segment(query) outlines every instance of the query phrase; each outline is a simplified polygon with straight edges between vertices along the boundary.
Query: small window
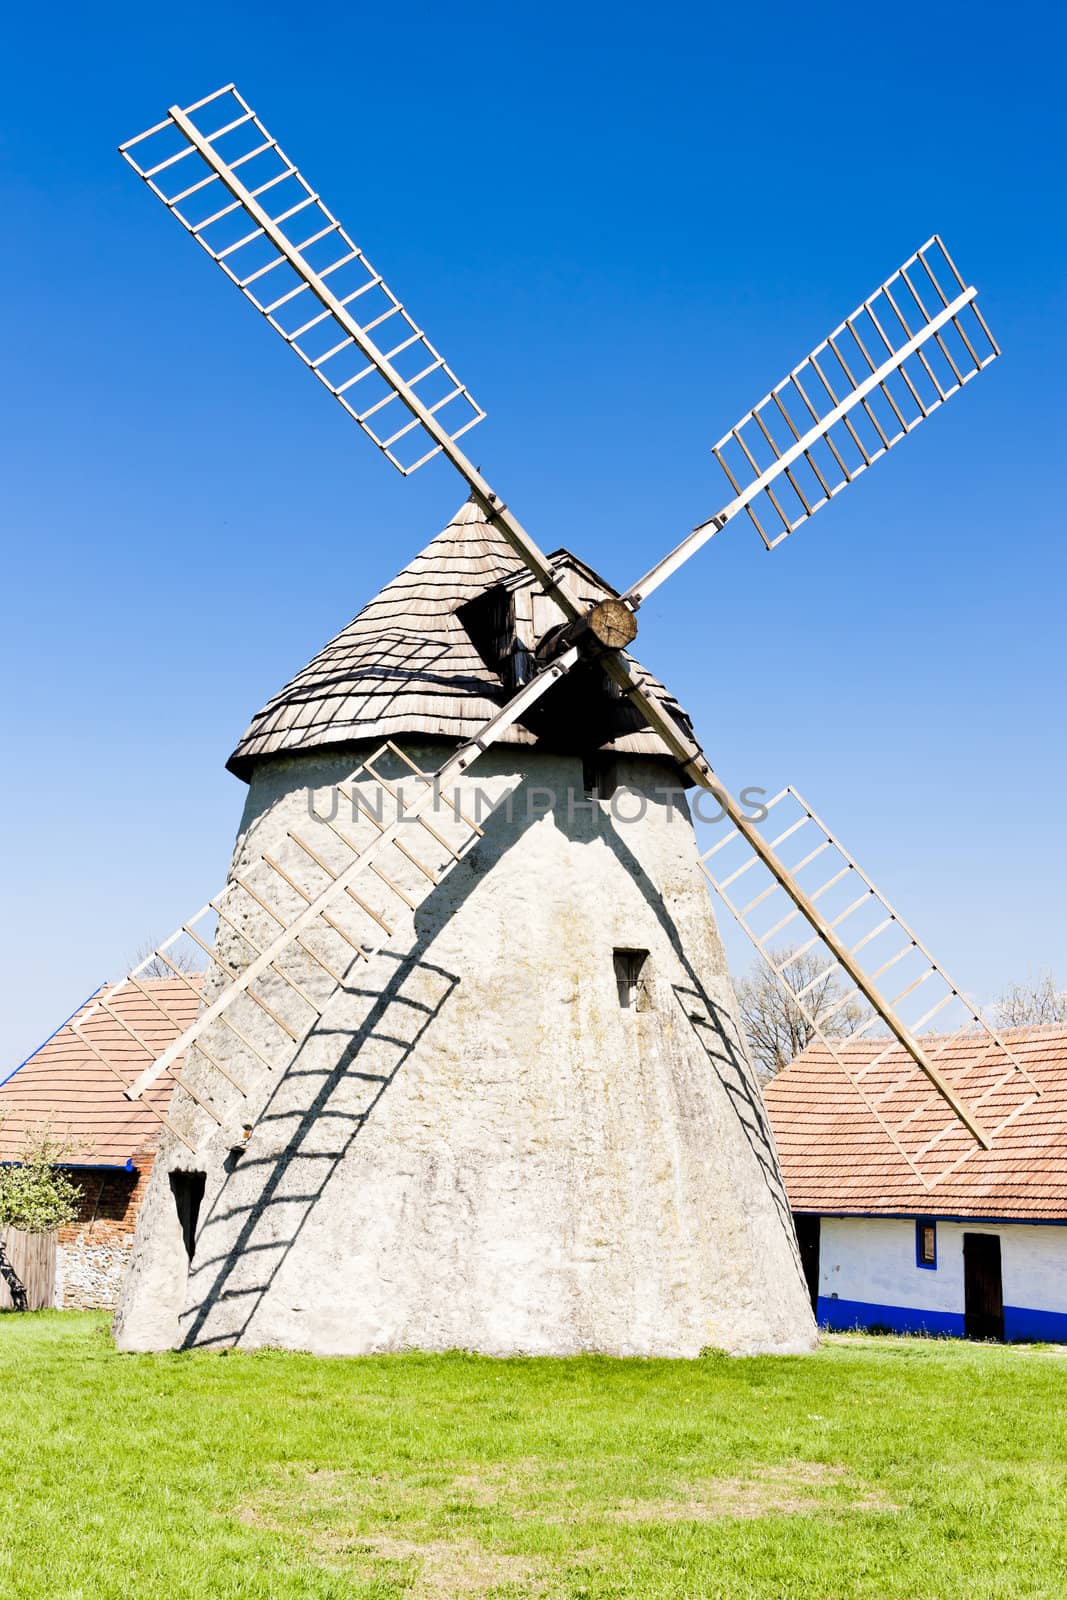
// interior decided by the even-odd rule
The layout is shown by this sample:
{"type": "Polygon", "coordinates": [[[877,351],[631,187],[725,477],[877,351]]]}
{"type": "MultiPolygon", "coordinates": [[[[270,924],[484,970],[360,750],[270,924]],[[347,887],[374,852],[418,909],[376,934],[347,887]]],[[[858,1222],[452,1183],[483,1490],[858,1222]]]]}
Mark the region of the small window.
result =
{"type": "Polygon", "coordinates": [[[641,950],[621,949],[614,952],[614,968],[620,1008],[630,1010],[647,1009],[647,994],[646,971],[649,952],[641,950]]]}
{"type": "Polygon", "coordinates": [[[518,636],[514,594],[502,585],[495,585],[458,608],[457,615],[483,662],[502,678],[506,691],[511,694],[528,681],[532,674],[532,659],[529,649],[518,636]]]}
{"type": "Polygon", "coordinates": [[[595,798],[603,802],[612,800],[618,786],[617,773],[617,763],[612,756],[598,752],[582,758],[584,796],[588,799],[595,798]]]}
{"type": "Polygon", "coordinates": [[[936,1269],[937,1261],[936,1238],[936,1222],[921,1219],[916,1222],[916,1260],[919,1267],[936,1269]]]}
{"type": "Polygon", "coordinates": [[[187,1257],[190,1263],[193,1258],[197,1225],[206,1182],[206,1173],[197,1171],[175,1170],[170,1173],[170,1182],[187,1257]]]}

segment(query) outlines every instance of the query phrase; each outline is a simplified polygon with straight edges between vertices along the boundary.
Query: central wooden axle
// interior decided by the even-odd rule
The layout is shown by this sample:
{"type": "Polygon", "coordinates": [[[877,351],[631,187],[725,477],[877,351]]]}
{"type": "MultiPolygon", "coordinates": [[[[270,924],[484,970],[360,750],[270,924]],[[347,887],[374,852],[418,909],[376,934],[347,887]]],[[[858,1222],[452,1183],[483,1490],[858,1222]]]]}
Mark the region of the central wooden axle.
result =
{"type": "Polygon", "coordinates": [[[575,645],[584,653],[598,654],[605,650],[615,651],[626,648],[636,636],[638,630],[636,617],[632,609],[622,600],[610,596],[596,603],[583,616],[547,633],[537,646],[536,655],[540,661],[550,660],[575,645]]]}

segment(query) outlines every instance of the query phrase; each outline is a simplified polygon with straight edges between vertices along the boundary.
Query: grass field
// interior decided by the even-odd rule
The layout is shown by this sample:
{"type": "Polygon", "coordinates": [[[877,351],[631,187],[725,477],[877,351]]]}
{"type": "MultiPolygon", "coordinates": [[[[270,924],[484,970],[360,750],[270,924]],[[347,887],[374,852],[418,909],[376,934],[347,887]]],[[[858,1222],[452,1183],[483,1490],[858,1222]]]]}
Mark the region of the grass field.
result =
{"type": "Polygon", "coordinates": [[[68,1600],[212,1600],[221,1596],[270,1600],[463,1600],[467,1597],[728,1597],[732,1600],[980,1600],[1067,1595],[1067,1357],[1051,1351],[870,1338],[832,1341],[813,1357],[652,1362],[597,1359],[496,1361],[459,1354],[326,1361],[287,1353],[116,1356],[99,1316],[47,1313],[0,1316],[0,1377],[4,1416],[0,1469],[0,1595],[68,1600]]]}

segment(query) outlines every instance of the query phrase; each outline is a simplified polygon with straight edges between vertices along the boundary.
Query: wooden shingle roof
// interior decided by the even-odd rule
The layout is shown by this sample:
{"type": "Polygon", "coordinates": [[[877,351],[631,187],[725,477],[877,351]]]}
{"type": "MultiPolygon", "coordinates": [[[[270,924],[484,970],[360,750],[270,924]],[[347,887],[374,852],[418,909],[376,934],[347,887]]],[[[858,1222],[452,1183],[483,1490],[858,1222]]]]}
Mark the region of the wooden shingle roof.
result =
{"type": "MultiPolygon", "coordinates": [[[[920,1183],[825,1046],[813,1044],[763,1089],[777,1144],[788,1196],[794,1211],[833,1214],[950,1216],[1027,1221],[1067,1220],[1067,1024],[1005,1030],[1001,1035],[1013,1055],[1038,1084],[1042,1095],[997,1134],[990,1150],[975,1149],[957,1170],[929,1189],[920,1183]]],[[[986,1050],[985,1035],[961,1035],[938,1061],[951,1080],[986,1050]]],[[[895,1051],[866,1083],[872,1096],[903,1074],[904,1053],[895,1051]]],[[[885,1040],[875,1039],[836,1046],[848,1061],[860,1064],[884,1048],[885,1040]]],[[[923,1037],[933,1050],[942,1041],[923,1037]]]]}
{"type": "MultiPolygon", "coordinates": [[[[0,1161],[19,1161],[28,1132],[45,1124],[68,1149],[70,1163],[109,1166],[135,1165],[155,1151],[161,1125],[148,1106],[165,1113],[175,1084],[167,1075],[144,1095],[144,1102],[127,1100],[117,1079],[70,1027],[85,1013],[109,986],[103,985],[62,1027],[0,1085],[0,1161]]],[[[143,997],[127,984],[108,1003],[138,1035],[161,1052],[195,1019],[200,1000],[180,979],[140,979],[152,998],[143,997]]],[[[84,1026],[84,1034],[119,1068],[128,1060],[130,1080],[144,1064],[144,1053],[120,1024],[100,1010],[84,1026]]]]}
{"type": "MultiPolygon", "coordinates": [[[[527,570],[473,502],[467,501],[438,536],[257,713],[227,763],[230,770],[246,780],[257,760],[362,740],[420,735],[460,741],[474,735],[508,697],[504,682],[478,651],[460,613],[462,608],[498,585],[513,593],[517,625],[528,632],[530,643],[562,616],[535,588],[527,570]]],[[[595,574],[563,550],[552,555],[574,597],[591,604],[613,591],[595,574]]],[[[601,748],[671,758],[660,740],[627,705],[632,729],[604,742],[601,748]]],[[[687,724],[688,719],[662,685],[638,665],[639,677],[687,724]]],[[[535,745],[542,737],[529,727],[516,723],[503,736],[502,742],[535,745]]]]}

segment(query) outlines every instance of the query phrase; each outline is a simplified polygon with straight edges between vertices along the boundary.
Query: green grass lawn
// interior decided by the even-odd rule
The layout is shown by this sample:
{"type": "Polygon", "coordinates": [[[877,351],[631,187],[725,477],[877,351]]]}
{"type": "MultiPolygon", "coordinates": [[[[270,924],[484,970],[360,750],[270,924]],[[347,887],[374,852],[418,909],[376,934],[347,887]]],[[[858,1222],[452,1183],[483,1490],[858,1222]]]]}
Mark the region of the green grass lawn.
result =
{"type": "Polygon", "coordinates": [[[1052,1351],[877,1338],[835,1339],[813,1356],[732,1361],[492,1360],[460,1354],[325,1360],[285,1353],[117,1356],[100,1316],[46,1313],[0,1316],[0,1358],[4,1419],[0,1466],[0,1595],[68,1600],[243,1597],[274,1600],[612,1596],[747,1600],[975,1600],[1067,1595],[1067,1358],[1052,1351]]]}

